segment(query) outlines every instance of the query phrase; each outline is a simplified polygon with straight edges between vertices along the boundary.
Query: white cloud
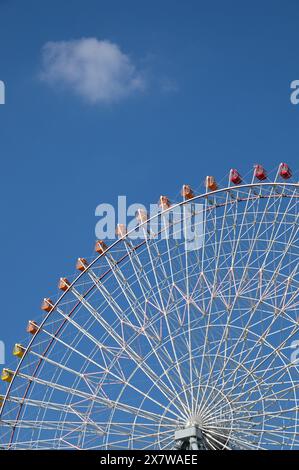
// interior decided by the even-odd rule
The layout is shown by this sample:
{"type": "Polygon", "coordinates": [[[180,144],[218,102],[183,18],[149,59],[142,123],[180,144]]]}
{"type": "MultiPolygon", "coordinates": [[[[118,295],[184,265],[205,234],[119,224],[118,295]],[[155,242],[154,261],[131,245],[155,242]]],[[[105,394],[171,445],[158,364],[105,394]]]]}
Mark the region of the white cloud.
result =
{"type": "Polygon", "coordinates": [[[78,40],[74,40],[57,42],[49,42],[44,45],[42,52],[43,66],[41,74],[41,79],[52,85],[57,86],[62,85],[71,90],[88,102],[94,104],[116,102],[144,89],[146,85],[144,74],[138,70],[130,58],[120,50],[119,46],[109,41],[105,40],[101,41],[95,38],[83,38],[78,40]]]}

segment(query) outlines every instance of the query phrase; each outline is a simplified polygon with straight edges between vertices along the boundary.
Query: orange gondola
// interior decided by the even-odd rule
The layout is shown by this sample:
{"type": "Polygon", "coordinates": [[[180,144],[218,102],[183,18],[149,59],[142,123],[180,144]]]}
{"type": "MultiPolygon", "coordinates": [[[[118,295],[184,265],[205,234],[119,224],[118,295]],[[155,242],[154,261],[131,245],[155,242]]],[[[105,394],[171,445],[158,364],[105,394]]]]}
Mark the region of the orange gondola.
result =
{"type": "Polygon", "coordinates": [[[42,304],[41,303],[41,308],[43,311],[50,312],[53,307],[53,303],[51,299],[49,298],[44,298],[42,304]]]}
{"type": "Polygon", "coordinates": [[[116,228],[116,231],[115,232],[119,239],[120,238],[124,238],[126,236],[127,232],[126,226],[123,224],[118,224],[116,228]]]}
{"type": "Polygon", "coordinates": [[[191,199],[195,196],[194,195],[193,191],[190,186],[186,184],[187,185],[183,185],[181,192],[182,197],[187,200],[191,199]]]}
{"type": "Polygon", "coordinates": [[[146,222],[148,219],[148,215],[146,210],[141,208],[140,208],[135,212],[135,216],[137,220],[140,224],[146,222]]]}
{"type": "Polygon", "coordinates": [[[158,202],[159,208],[160,206],[162,210],[166,210],[166,209],[170,208],[171,204],[169,198],[167,196],[161,195],[159,199],[159,204],[158,202]]]}
{"type": "Polygon", "coordinates": [[[102,240],[97,240],[95,244],[95,251],[99,254],[103,254],[108,248],[108,247],[104,241],[102,240]]]}
{"type": "Polygon", "coordinates": [[[53,303],[51,299],[49,298],[44,298],[42,303],[41,305],[41,309],[44,311],[49,312],[51,311],[53,307],[53,303]]]}
{"type": "Polygon", "coordinates": [[[83,272],[84,271],[88,268],[88,263],[85,258],[78,258],[76,265],[76,269],[83,272]]]}
{"type": "Polygon", "coordinates": [[[58,288],[63,291],[67,291],[70,286],[70,283],[67,278],[63,277],[61,277],[59,281],[58,288]]]}
{"type": "Polygon", "coordinates": [[[39,327],[37,323],[31,320],[28,323],[26,331],[31,334],[33,335],[36,334],[39,329],[39,327]]]}
{"type": "Polygon", "coordinates": [[[211,191],[214,191],[218,189],[218,186],[214,177],[215,176],[207,176],[206,179],[206,188],[211,191]]]}

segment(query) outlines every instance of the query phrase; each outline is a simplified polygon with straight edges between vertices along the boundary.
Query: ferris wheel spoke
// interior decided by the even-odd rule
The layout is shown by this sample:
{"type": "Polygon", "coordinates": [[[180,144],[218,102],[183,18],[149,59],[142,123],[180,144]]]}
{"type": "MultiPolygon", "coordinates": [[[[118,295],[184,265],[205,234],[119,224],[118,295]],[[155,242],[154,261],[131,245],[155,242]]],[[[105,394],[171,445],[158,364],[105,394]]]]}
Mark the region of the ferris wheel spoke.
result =
{"type": "Polygon", "coordinates": [[[132,268],[145,301],[147,296],[146,292],[151,292],[153,299],[153,303],[157,309],[161,310],[161,306],[157,296],[149,279],[141,261],[140,260],[137,251],[133,249],[131,244],[124,238],[122,241],[124,244],[127,251],[132,268]]]}
{"type": "MultiPolygon", "coordinates": [[[[229,389],[229,393],[231,397],[231,403],[233,406],[235,402],[239,402],[242,397],[248,396],[252,393],[258,390],[258,386],[255,382],[255,380],[253,380],[254,385],[248,388],[243,391],[238,390],[247,383],[245,382],[249,376],[253,376],[253,371],[245,374],[245,380],[243,376],[236,384],[235,384],[229,389]],[[234,397],[233,392],[236,392],[234,397]]],[[[258,403],[260,401],[264,402],[267,396],[264,393],[263,398],[255,400],[255,403],[258,403]]],[[[277,374],[274,372],[271,376],[267,376],[267,380],[266,384],[269,386],[269,380],[277,374]]],[[[257,377],[260,383],[262,379],[262,375],[257,377]]],[[[268,372],[268,368],[264,372],[264,376],[268,372]]],[[[281,373],[281,368],[277,370],[281,373]]],[[[288,369],[288,366],[285,366],[286,370],[288,369]]],[[[282,393],[285,391],[283,390],[281,392],[282,393]]],[[[217,397],[219,395],[216,395],[216,399],[217,397]]],[[[212,409],[213,411],[213,406],[212,409]]]]}
{"type": "MultiPolygon", "coordinates": [[[[152,432],[148,432],[144,433],[144,431],[139,434],[134,433],[133,437],[130,431],[127,432],[127,435],[122,434],[120,437],[123,437],[121,439],[111,440],[111,441],[110,445],[117,446],[121,444],[125,444],[125,447],[128,448],[128,444],[133,443],[137,443],[138,445],[138,441],[145,442],[150,441],[151,443],[153,438],[157,438],[160,436],[164,436],[165,434],[169,435],[172,431],[166,431],[152,432]]],[[[99,446],[99,448],[106,448],[108,444],[104,443],[99,446]]],[[[117,433],[115,437],[119,437],[117,433]]],[[[112,432],[112,436],[114,436],[113,434],[112,432]]]]}
{"type": "Polygon", "coordinates": [[[31,420],[17,420],[11,421],[5,420],[1,420],[1,425],[10,427],[14,428],[18,428],[39,429],[41,428],[49,430],[55,430],[59,429],[60,431],[67,432],[78,432],[84,427],[88,426],[95,430],[92,432],[104,432],[97,425],[96,423],[85,423],[81,421],[79,422],[73,422],[69,421],[65,422],[51,420],[51,421],[44,420],[40,421],[35,420],[29,421],[31,420]]]}
{"type": "MultiPolygon", "coordinates": [[[[162,365],[160,357],[156,352],[156,346],[155,346],[147,333],[147,328],[143,326],[145,325],[139,325],[142,329],[144,335],[149,342],[150,345],[152,349],[155,353],[155,355],[161,367],[163,368],[163,363],[162,365]]],[[[144,289],[141,284],[140,281],[140,277],[138,273],[136,271],[136,267],[134,263],[132,262],[132,266],[133,266],[136,277],[138,280],[139,284],[144,296],[144,298],[147,298],[144,289]]],[[[177,390],[174,386],[174,385],[173,381],[170,376],[166,374],[167,381],[172,389],[172,393],[176,394],[177,396],[177,390]]],[[[129,253],[129,257],[131,261],[132,261],[131,253],[133,251],[131,245],[126,244],[127,251],[128,250],[132,250],[129,253]]],[[[131,306],[133,312],[136,312],[135,311],[129,299],[127,299],[131,306]]],[[[118,282],[123,292],[124,292],[122,285],[118,279],[118,282]]],[[[139,259],[138,260],[138,267],[142,266],[142,265],[139,259]]],[[[185,404],[182,402],[180,398],[179,399],[183,408],[184,408],[185,404]]],[[[139,258],[138,257],[134,251],[135,257],[139,258]]],[[[147,278],[147,282],[149,285],[149,281],[147,278]]],[[[142,362],[139,359],[138,363],[142,362]]],[[[165,384],[165,389],[168,388],[165,384]]],[[[137,319],[137,315],[135,315],[136,317],[137,319]]]]}
{"type": "MultiPolygon", "coordinates": [[[[93,360],[92,357],[89,356],[78,349],[78,347],[75,347],[60,338],[59,336],[55,335],[46,329],[45,325],[42,331],[48,336],[56,342],[61,345],[62,345],[65,350],[73,353],[79,356],[85,361],[93,366],[94,366],[100,370],[106,370],[107,364],[104,364],[104,366],[101,366],[98,361],[93,360]]],[[[102,350],[103,349],[107,349],[107,347],[103,345],[101,345],[102,350]]],[[[77,325],[73,323],[72,325],[74,326],[77,325]]],[[[81,327],[79,331],[81,334],[81,327]]],[[[98,346],[98,343],[95,345],[98,346]]],[[[79,324],[78,327],[79,329],[79,324]]]]}
{"type": "MultiPolygon", "coordinates": [[[[172,332],[168,316],[169,315],[166,309],[165,310],[163,317],[167,330],[171,346],[172,358],[169,354],[169,364],[174,361],[176,368],[175,373],[172,373],[173,377],[172,382],[176,376],[178,379],[178,383],[176,387],[174,387],[181,405],[185,411],[187,410],[186,405],[188,404],[188,400],[186,392],[187,386],[186,380],[183,377],[181,370],[181,365],[180,361],[178,357],[178,352],[175,343],[175,339],[172,332]],[[183,391],[185,401],[182,400],[179,393],[180,387],[183,391]]],[[[167,369],[168,368],[164,368],[168,378],[170,375],[167,369]]],[[[157,353],[159,357],[160,348],[157,353]]],[[[160,364],[160,359],[159,362],[160,364]]]]}
{"type": "MultiPolygon", "coordinates": [[[[238,441],[244,446],[246,440],[251,439],[258,439],[259,436],[259,441],[260,441],[262,437],[264,440],[268,440],[271,441],[271,436],[272,438],[272,443],[278,444],[279,443],[283,442],[284,439],[284,445],[290,445],[292,444],[287,442],[288,436],[284,432],[278,433],[274,433],[268,430],[262,429],[258,430],[254,430],[252,433],[250,430],[242,430],[242,428],[234,430],[236,433],[240,433],[241,437],[237,440],[236,438],[236,442],[239,442],[238,441]],[[273,440],[273,438],[279,438],[279,440],[273,440]]],[[[235,440],[234,436],[229,435],[232,440],[235,440]]],[[[260,448],[260,446],[257,447],[260,448]]]]}
{"type": "MultiPolygon", "coordinates": [[[[232,381],[234,382],[230,389],[231,394],[236,388],[241,386],[241,385],[245,386],[249,379],[254,379],[254,375],[252,369],[253,369],[252,365],[254,364],[255,358],[247,363],[244,358],[238,360],[238,365],[234,368],[232,372],[229,372],[227,377],[222,386],[219,390],[218,395],[224,391],[226,387],[226,384],[232,381]],[[249,364],[251,366],[247,373],[241,379],[237,380],[237,375],[244,366],[248,368],[249,364]]],[[[255,348],[257,346],[261,350],[262,348],[262,344],[254,343],[255,348]]],[[[224,370],[223,366],[220,372],[221,376],[224,370]]],[[[268,353],[264,357],[266,359],[270,358],[269,357],[268,353]]],[[[264,358],[259,353],[260,359],[264,358]]],[[[265,373],[269,370],[269,366],[265,371],[265,373]]],[[[216,385],[218,384],[218,380],[216,377],[216,385]]],[[[261,379],[261,375],[258,376],[259,380],[261,379]]],[[[226,358],[226,364],[228,361],[226,358]]],[[[231,359],[232,354],[230,354],[231,359]]],[[[272,359],[275,360],[275,357],[272,359]]],[[[209,399],[209,397],[206,398],[209,399]]]]}
{"type": "MultiPolygon", "coordinates": [[[[269,393],[265,392],[265,394],[261,397],[260,397],[255,400],[251,400],[249,404],[248,401],[242,402],[237,402],[241,404],[239,405],[241,406],[234,407],[234,411],[237,412],[241,411],[247,408],[249,405],[253,407],[254,406],[258,405],[261,401],[267,402],[264,407],[265,410],[266,408],[274,405],[279,400],[280,403],[283,403],[284,398],[282,398],[286,395],[288,396],[290,391],[291,392],[292,392],[299,387],[299,385],[295,386],[292,385],[276,392],[273,392],[273,390],[268,390],[269,393]]],[[[288,402],[290,401],[290,398],[285,398],[285,401],[288,402]]]]}
{"type": "Polygon", "coordinates": [[[177,430],[194,426],[199,429],[198,447],[208,449],[299,449],[299,388],[298,365],[291,355],[299,329],[298,305],[299,279],[299,216],[298,211],[299,185],[280,177],[282,164],[274,180],[259,181],[253,176],[251,183],[234,184],[232,179],[228,187],[209,191],[190,200],[184,200],[159,213],[162,225],[154,235],[148,228],[148,220],[140,224],[141,242],[136,242],[126,233],[108,246],[98,240],[96,258],[85,264],[80,274],[68,285],[41,322],[13,373],[7,369],[13,378],[0,404],[0,446],[12,449],[159,449],[176,448],[175,435],[177,430]],[[201,221],[194,216],[203,212],[202,246],[190,251],[187,246],[186,227],[193,219],[200,230],[201,221]],[[179,237],[179,223],[168,216],[172,208],[182,211],[184,235],[179,237]],[[172,230],[173,237],[163,236],[172,230]]]}
{"type": "MultiPolygon", "coordinates": [[[[150,262],[151,270],[153,274],[154,281],[158,295],[158,304],[159,302],[161,312],[166,323],[171,342],[172,347],[172,351],[174,355],[175,360],[178,367],[178,376],[184,391],[185,386],[180,370],[179,362],[177,358],[175,350],[167,316],[168,314],[162,292],[160,288],[160,282],[157,277],[156,268],[153,261],[153,257],[151,251],[151,246],[155,245],[155,251],[159,252],[154,242],[150,241],[145,233],[145,244],[149,258],[150,262]]],[[[187,397],[185,393],[185,399],[186,403],[184,403],[180,396],[178,392],[178,388],[175,386],[171,376],[167,373],[167,369],[164,368],[167,380],[174,392],[176,394],[181,406],[186,410],[187,397]]],[[[163,367],[160,356],[156,351],[156,348],[151,344],[156,357],[161,367],[163,367]]],[[[143,266],[136,251],[135,255],[138,259],[138,266],[143,266]]],[[[138,277],[135,266],[134,265],[134,270],[137,278],[138,277]]],[[[143,296],[147,299],[145,292],[143,290],[143,296]]]]}
{"type": "MultiPolygon", "coordinates": [[[[264,340],[265,338],[278,317],[279,316],[275,316],[272,322],[264,334],[264,340]]],[[[235,346],[228,359],[229,361],[237,348],[241,337],[239,337],[239,339],[235,344],[235,346]]],[[[253,316],[253,314],[256,310],[256,306],[255,308],[252,312],[250,317],[245,328],[247,329],[249,327],[249,323],[251,320],[253,316]]],[[[247,355],[243,360],[242,362],[252,353],[252,349],[256,346],[254,345],[251,349],[247,350],[247,355]]],[[[226,366],[226,362],[223,366],[223,370],[226,366]]],[[[237,372],[237,371],[238,370],[234,371],[237,372]]]]}
{"type": "MultiPolygon", "coordinates": [[[[133,350],[129,343],[124,343],[123,339],[119,336],[117,332],[113,329],[110,326],[85,299],[81,299],[82,303],[93,316],[110,334],[118,345],[128,357],[130,357],[145,374],[155,380],[158,378],[158,377],[148,365],[144,363],[144,362],[140,356],[138,356],[137,352],[133,350]]],[[[158,386],[165,395],[174,397],[173,392],[166,384],[159,381],[158,386]]],[[[80,325],[76,324],[76,322],[68,317],[58,308],[59,313],[60,313],[69,321],[80,329],[80,325]]],[[[87,331],[86,336],[90,338],[96,344],[100,345],[96,339],[91,336],[87,331]]],[[[181,412],[179,408],[177,412],[181,412]]],[[[172,381],[169,382],[173,385],[172,381]]]]}
{"type": "MultiPolygon", "coordinates": [[[[277,354],[279,354],[279,351],[286,342],[294,336],[297,332],[297,327],[294,327],[288,338],[283,340],[284,341],[277,346],[278,347],[273,347],[272,351],[263,359],[253,368],[251,369],[250,374],[254,373],[255,372],[271,357],[277,354]]],[[[242,385],[248,376],[248,374],[246,374],[246,375],[238,384],[238,386],[242,385]]],[[[289,363],[282,368],[282,370],[290,368],[293,364],[289,363]]],[[[274,376],[276,375],[277,371],[271,375],[266,378],[269,380],[274,376]]],[[[244,394],[250,392],[251,388],[245,392],[242,393],[244,394]]],[[[268,372],[269,368],[269,366],[264,373],[268,372]]]]}
{"type": "MultiPolygon", "coordinates": [[[[216,255],[215,256],[215,267],[213,279],[213,287],[211,297],[210,307],[208,312],[208,316],[211,317],[211,309],[214,295],[216,292],[215,284],[217,287],[217,277],[219,266],[219,248],[216,248],[215,251],[216,255]]],[[[226,205],[223,219],[221,225],[219,239],[217,246],[220,247],[224,236],[224,229],[225,231],[227,205],[226,205]]],[[[228,312],[227,322],[222,335],[221,342],[220,340],[218,351],[220,351],[224,340],[230,319],[232,309],[228,312]]],[[[215,360],[210,367],[210,371],[209,376],[206,383],[208,383],[213,373],[215,365],[215,360]]],[[[198,395],[197,397],[196,408],[201,409],[202,400],[198,405],[198,395]]],[[[245,215],[243,215],[240,231],[242,230],[245,215]]],[[[202,395],[202,397],[206,394],[207,386],[206,384],[206,389],[202,395]]],[[[215,230],[215,242],[216,240],[216,231],[215,230]]],[[[205,344],[207,344],[207,336],[206,338],[205,344]]],[[[248,204],[248,201],[245,203],[248,204]]],[[[207,332],[208,334],[208,327],[207,332]]],[[[228,194],[227,197],[228,199],[228,194]]]]}
{"type": "MultiPolygon", "coordinates": [[[[112,274],[116,281],[123,294],[124,298],[139,324],[142,325],[145,321],[144,309],[140,301],[136,296],[131,288],[127,278],[123,275],[119,264],[110,256],[108,259],[108,263],[110,267],[112,274]]],[[[103,296],[108,299],[113,298],[112,294],[108,292],[102,282],[100,285],[95,274],[92,276],[93,282],[97,285],[101,293],[104,290],[103,296]]],[[[114,302],[117,306],[117,310],[122,318],[124,309],[114,300],[114,302]]],[[[131,252],[127,251],[127,255],[130,256],[131,252]]],[[[135,251],[132,247],[130,251],[135,251]]],[[[108,303],[111,303],[110,299],[108,303]]],[[[153,333],[156,334],[156,332],[153,333]]]]}
{"type": "MultiPolygon", "coordinates": [[[[244,449],[264,449],[260,445],[252,441],[250,442],[247,440],[243,439],[239,436],[234,433],[230,433],[228,437],[225,433],[222,433],[218,428],[216,432],[216,433],[219,438],[229,439],[227,438],[229,438],[231,445],[233,444],[238,446],[238,448],[244,449]]],[[[217,441],[220,443],[221,445],[221,441],[217,441]]],[[[210,429],[209,432],[211,433],[210,429]]]]}
{"type": "MultiPolygon", "coordinates": [[[[122,403],[118,400],[114,401],[104,396],[92,395],[84,391],[67,387],[57,383],[53,383],[39,378],[33,377],[20,373],[20,377],[34,382],[37,384],[47,387],[53,388],[58,391],[92,401],[95,403],[100,404],[110,409],[114,407],[122,411],[135,414],[137,413],[144,418],[160,420],[161,418],[160,416],[154,413],[145,410],[141,410],[131,405],[126,404],[122,403]]],[[[153,398],[149,396],[145,393],[139,390],[137,391],[143,396],[144,396],[150,401],[157,405],[163,409],[163,405],[153,398]]],[[[171,422],[177,422],[176,415],[169,409],[169,414],[173,414],[174,418],[164,417],[171,422]]]]}
{"type": "MultiPolygon", "coordinates": [[[[117,375],[111,370],[111,364],[108,371],[110,377],[110,375],[121,383],[129,382],[128,381],[130,379],[125,379],[124,375],[123,374],[117,375]]],[[[104,371],[103,372],[107,371],[107,365],[104,367],[99,364],[97,364],[100,370],[104,371]]],[[[161,377],[152,377],[153,381],[154,379],[156,383],[157,381],[158,378],[160,382],[161,381],[161,377]]],[[[129,383],[129,386],[131,387],[133,386],[129,383]]],[[[145,362],[147,359],[147,357],[145,357],[145,362]]],[[[139,366],[139,364],[137,364],[137,369],[139,366]]],[[[115,361],[116,360],[113,360],[113,364],[115,361]]],[[[133,389],[137,390],[136,388],[133,389]]],[[[116,358],[118,357],[116,356],[115,356],[116,358]]],[[[120,354],[121,356],[121,351],[120,354]]],[[[121,368],[120,371],[121,373],[121,368]]],[[[134,372],[135,374],[135,371],[134,372]]]]}

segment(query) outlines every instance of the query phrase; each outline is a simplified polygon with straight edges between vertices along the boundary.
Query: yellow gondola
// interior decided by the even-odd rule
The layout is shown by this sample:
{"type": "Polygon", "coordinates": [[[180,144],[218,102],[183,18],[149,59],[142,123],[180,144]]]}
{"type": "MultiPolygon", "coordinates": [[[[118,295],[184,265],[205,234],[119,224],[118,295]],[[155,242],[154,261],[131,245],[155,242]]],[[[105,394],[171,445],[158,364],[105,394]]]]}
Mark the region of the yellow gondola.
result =
{"type": "Polygon", "coordinates": [[[10,383],[12,380],[14,373],[14,372],[9,369],[4,368],[1,375],[1,379],[2,381],[10,383]]]}
{"type": "Polygon", "coordinates": [[[19,358],[22,358],[24,355],[25,351],[25,347],[20,344],[15,344],[14,348],[13,349],[13,355],[19,358]]]}

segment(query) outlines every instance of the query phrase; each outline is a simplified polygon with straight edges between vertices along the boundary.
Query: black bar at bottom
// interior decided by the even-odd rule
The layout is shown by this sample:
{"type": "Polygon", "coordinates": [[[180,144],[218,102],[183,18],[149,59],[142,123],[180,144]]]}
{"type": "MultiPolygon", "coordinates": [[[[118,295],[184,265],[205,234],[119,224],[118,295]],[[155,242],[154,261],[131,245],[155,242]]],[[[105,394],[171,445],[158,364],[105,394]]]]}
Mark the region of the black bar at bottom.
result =
{"type": "MultiPolygon", "coordinates": [[[[30,464],[39,463],[51,465],[56,463],[61,465],[65,462],[68,466],[72,464],[83,465],[90,463],[102,466],[129,468],[145,467],[151,465],[159,466],[164,465],[172,466],[179,465],[191,466],[196,465],[217,465],[221,468],[226,465],[237,464],[241,470],[243,465],[258,465],[259,468],[279,465],[282,470],[285,470],[287,465],[298,465],[299,461],[299,451],[191,451],[93,451],[28,451],[0,451],[0,456],[1,466],[3,469],[5,464],[18,462],[23,465],[27,463],[30,464]]],[[[206,470],[211,470],[207,466],[206,470]]]]}

